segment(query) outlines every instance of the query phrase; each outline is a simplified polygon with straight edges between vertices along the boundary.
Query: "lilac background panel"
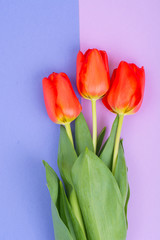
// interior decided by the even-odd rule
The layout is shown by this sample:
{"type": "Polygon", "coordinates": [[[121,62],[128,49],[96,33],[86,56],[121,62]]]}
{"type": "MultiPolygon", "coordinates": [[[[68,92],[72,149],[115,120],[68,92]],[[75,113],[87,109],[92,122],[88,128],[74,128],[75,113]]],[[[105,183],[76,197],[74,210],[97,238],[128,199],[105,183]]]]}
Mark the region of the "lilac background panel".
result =
{"type": "MultiPolygon", "coordinates": [[[[94,48],[103,49],[107,51],[109,59],[110,74],[112,74],[113,69],[117,67],[120,61],[123,60],[137,64],[139,67],[144,66],[146,73],[146,83],[144,99],[141,109],[134,115],[125,117],[122,132],[122,136],[124,139],[125,154],[128,167],[128,173],[131,192],[128,213],[129,226],[127,240],[148,240],[152,239],[156,240],[160,240],[160,233],[159,229],[160,225],[160,160],[160,146],[159,142],[160,124],[160,31],[160,17],[159,13],[160,5],[160,0],[136,0],[132,1],[128,0],[115,0],[111,1],[105,0],[79,0],[80,22],[80,48],[83,52],[90,48],[94,48]]],[[[108,134],[115,115],[106,110],[101,101],[97,102],[98,128],[99,132],[103,126],[107,125],[108,134]]],[[[91,128],[92,128],[91,117],[91,105],[89,101],[82,99],[83,112],[91,128]]]]}
{"type": "Polygon", "coordinates": [[[76,56],[79,49],[79,21],[78,0],[74,1],[58,0],[1,0],[0,3],[0,102],[0,240],[49,240],[54,239],[54,234],[51,213],[49,192],[46,185],[45,169],[42,163],[42,159],[46,160],[58,173],[57,160],[59,130],[59,126],[53,123],[49,118],[46,111],[43,98],[42,83],[42,78],[47,76],[54,71],[58,72],[65,71],[75,85],[76,65],[76,56]]]}

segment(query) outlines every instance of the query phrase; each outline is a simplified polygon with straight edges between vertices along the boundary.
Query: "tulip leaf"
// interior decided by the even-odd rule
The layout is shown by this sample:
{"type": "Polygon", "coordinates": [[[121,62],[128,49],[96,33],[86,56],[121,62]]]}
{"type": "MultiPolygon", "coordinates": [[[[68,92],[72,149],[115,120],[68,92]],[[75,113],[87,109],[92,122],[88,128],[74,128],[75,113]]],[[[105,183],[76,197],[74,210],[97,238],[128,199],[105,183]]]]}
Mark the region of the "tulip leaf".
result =
{"type": "MultiPolygon", "coordinates": [[[[67,196],[73,208],[73,212],[75,213],[76,211],[76,216],[78,221],[81,222],[81,215],[76,195],[72,181],[71,174],[71,170],[73,165],[77,158],[77,155],[71,142],[64,127],[62,126],[61,125],[60,132],[60,137],[58,153],[58,164],[61,176],[63,180],[66,190],[67,196]]],[[[66,224],[64,213],[63,214],[64,207],[61,199],[62,206],[60,203],[60,210],[62,218],[66,224]]]]}
{"type": "Polygon", "coordinates": [[[127,169],[124,155],[123,144],[122,146],[122,141],[121,139],[119,146],[118,156],[115,170],[115,174],[114,175],[119,187],[122,197],[124,207],[125,207],[128,191],[128,186],[127,173],[127,169]]]}
{"type": "Polygon", "coordinates": [[[92,151],[94,151],[94,150],[91,134],[85,119],[82,113],[80,113],[80,114],[75,121],[75,134],[76,150],[78,155],[83,152],[86,148],[86,147],[92,151]]]}
{"type": "Polygon", "coordinates": [[[128,227],[127,212],[127,209],[130,196],[130,188],[128,183],[128,191],[125,205],[125,213],[126,217],[127,227],[128,227]]]}
{"type": "Polygon", "coordinates": [[[106,132],[106,127],[104,127],[98,136],[97,141],[97,145],[96,152],[97,156],[99,152],[102,145],[103,140],[106,132]]]}
{"type": "Polygon", "coordinates": [[[62,178],[66,188],[68,194],[69,196],[71,192],[73,187],[72,188],[71,170],[73,165],[77,158],[77,155],[71,142],[64,127],[62,125],[60,128],[60,136],[58,154],[58,165],[60,172],[62,178]]]}
{"type": "Polygon", "coordinates": [[[79,157],[76,161],[72,169],[72,177],[74,185],[82,213],[83,218],[85,223],[87,234],[88,239],[91,240],[95,239],[100,240],[104,239],[107,240],[126,240],[126,221],[125,214],[120,191],[116,181],[113,175],[106,165],[92,152],[90,150],[86,149],[79,157]]]}
{"type": "Polygon", "coordinates": [[[52,215],[54,230],[55,240],[73,240],[73,239],[69,231],[66,226],[61,219],[58,212],[56,207],[54,203],[52,202],[54,201],[51,201],[51,205],[52,215]]]}
{"type": "Polygon", "coordinates": [[[85,234],[83,232],[76,217],[75,216],[66,196],[63,186],[63,185],[60,181],[60,194],[63,204],[64,210],[63,214],[65,215],[65,219],[66,219],[67,226],[71,234],[73,239],[76,240],[86,240],[85,234]]]}
{"type": "Polygon", "coordinates": [[[50,193],[51,199],[51,205],[53,224],[54,228],[55,240],[73,240],[72,236],[60,217],[58,210],[59,194],[59,180],[56,174],[52,168],[51,168],[47,162],[43,161],[44,167],[45,165],[46,173],[47,185],[50,193]]]}
{"type": "Polygon", "coordinates": [[[53,202],[57,207],[58,205],[58,194],[59,184],[59,180],[57,174],[55,172],[46,161],[43,160],[43,163],[46,170],[46,174],[47,186],[49,190],[51,198],[53,202]]]}
{"type": "Polygon", "coordinates": [[[114,146],[116,134],[118,125],[118,121],[119,119],[118,114],[114,121],[112,127],[109,138],[106,141],[100,153],[100,159],[105,163],[107,167],[111,170],[112,166],[112,162],[113,156],[114,146]]]}
{"type": "MultiPolygon", "coordinates": [[[[65,208],[62,195],[61,192],[60,186],[59,188],[59,214],[62,220],[67,227],[68,229],[68,224],[65,212],[65,208]]],[[[61,183],[60,181],[59,183],[61,183]]]]}

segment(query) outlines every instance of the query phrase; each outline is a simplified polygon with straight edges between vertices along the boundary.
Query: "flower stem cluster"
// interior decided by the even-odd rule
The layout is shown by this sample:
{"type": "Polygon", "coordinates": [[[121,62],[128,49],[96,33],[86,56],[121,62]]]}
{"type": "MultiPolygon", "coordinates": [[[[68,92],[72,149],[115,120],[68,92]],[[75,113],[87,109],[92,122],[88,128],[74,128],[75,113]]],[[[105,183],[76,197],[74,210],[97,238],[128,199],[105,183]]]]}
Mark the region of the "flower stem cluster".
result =
{"type": "Polygon", "coordinates": [[[138,68],[136,65],[121,61],[117,69],[114,70],[110,80],[107,52],[95,49],[88,49],[84,55],[80,50],[77,56],[77,89],[82,97],[91,101],[92,107],[93,130],[92,134],[92,138],[88,127],[82,113],[82,107],[73,89],[70,81],[68,77],[65,73],[53,73],[47,78],[43,78],[43,86],[44,98],[47,112],[51,120],[56,123],[65,126],[65,128],[61,126],[60,141],[58,157],[58,164],[61,176],[65,186],[66,194],[63,188],[63,185],[52,168],[44,161],[46,171],[48,186],[51,195],[53,207],[52,212],[54,225],[56,229],[55,234],[57,240],[61,239],[62,233],[63,232],[67,240],[75,239],[82,240],[92,239],[103,240],[125,240],[126,236],[127,222],[127,207],[129,196],[129,187],[127,177],[127,170],[122,143],[120,139],[122,126],[125,115],[129,115],[137,112],[141,106],[144,94],[145,78],[144,68],[138,68]],[[96,101],[101,99],[106,108],[117,115],[112,127],[110,135],[104,145],[102,146],[103,139],[105,134],[105,127],[97,139],[97,124],[96,101]],[[75,147],[74,143],[70,123],[75,119],[75,147]],[[59,221],[59,226],[56,225],[56,221],[59,221]],[[56,188],[53,194],[53,186],[56,188]],[[104,208],[106,212],[101,211],[104,208]],[[107,218],[104,217],[107,212],[107,218]]]}

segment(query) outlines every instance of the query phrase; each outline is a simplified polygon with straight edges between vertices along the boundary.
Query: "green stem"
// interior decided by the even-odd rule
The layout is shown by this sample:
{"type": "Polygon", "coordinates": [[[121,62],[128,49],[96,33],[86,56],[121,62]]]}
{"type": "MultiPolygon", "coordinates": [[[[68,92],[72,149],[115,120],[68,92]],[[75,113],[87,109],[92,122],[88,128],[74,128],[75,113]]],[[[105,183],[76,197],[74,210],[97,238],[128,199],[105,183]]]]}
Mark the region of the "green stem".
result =
{"type": "Polygon", "coordinates": [[[96,100],[92,99],[94,100],[91,100],[92,106],[92,112],[93,126],[93,136],[92,134],[93,141],[94,151],[96,154],[97,139],[97,123],[96,108],[96,100]]]}
{"type": "Polygon", "coordinates": [[[72,131],[71,130],[70,123],[66,123],[65,126],[67,134],[72,144],[73,145],[74,145],[73,140],[72,131]]]}
{"type": "Polygon", "coordinates": [[[112,172],[114,175],[115,171],[117,160],[119,147],[120,137],[122,127],[124,116],[125,115],[119,115],[119,119],[117,131],[116,136],[114,148],[113,158],[112,171],[112,172]]]}

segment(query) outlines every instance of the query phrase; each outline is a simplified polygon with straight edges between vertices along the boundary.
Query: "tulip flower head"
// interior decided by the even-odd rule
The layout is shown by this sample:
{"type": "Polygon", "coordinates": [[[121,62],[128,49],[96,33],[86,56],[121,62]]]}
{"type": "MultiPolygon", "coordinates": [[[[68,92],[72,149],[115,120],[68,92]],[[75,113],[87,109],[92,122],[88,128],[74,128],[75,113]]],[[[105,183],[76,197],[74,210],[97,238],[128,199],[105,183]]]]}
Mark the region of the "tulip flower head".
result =
{"type": "Polygon", "coordinates": [[[138,68],[135,64],[129,64],[123,61],[119,64],[118,68],[113,71],[113,74],[111,80],[111,86],[105,97],[102,100],[103,104],[111,111],[115,113],[126,115],[132,114],[138,111],[141,105],[143,99],[145,82],[145,72],[143,66],[142,68],[138,68]]]}
{"type": "Polygon", "coordinates": [[[48,114],[51,120],[56,123],[60,124],[64,124],[69,123],[75,119],[80,113],[82,109],[82,108],[76,95],[73,89],[70,81],[68,77],[65,73],[52,73],[48,78],[44,78],[42,81],[43,85],[44,98],[47,111],[48,114]]]}
{"type": "Polygon", "coordinates": [[[108,59],[107,55],[105,51],[99,51],[96,49],[88,49],[84,55],[80,50],[77,56],[77,87],[79,92],[81,96],[87,99],[92,99],[96,100],[103,97],[105,95],[109,88],[110,78],[109,76],[108,59]]]}

